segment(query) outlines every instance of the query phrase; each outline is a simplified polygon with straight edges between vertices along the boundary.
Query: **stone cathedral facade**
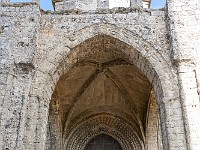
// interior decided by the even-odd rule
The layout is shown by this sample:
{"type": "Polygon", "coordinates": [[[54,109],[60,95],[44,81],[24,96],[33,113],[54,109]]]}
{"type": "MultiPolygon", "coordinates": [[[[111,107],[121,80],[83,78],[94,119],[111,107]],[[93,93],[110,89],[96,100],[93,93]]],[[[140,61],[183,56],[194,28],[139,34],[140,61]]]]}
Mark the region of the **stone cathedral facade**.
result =
{"type": "Polygon", "coordinates": [[[39,0],[23,3],[13,3],[8,0],[1,0],[0,5],[0,150],[7,150],[200,150],[200,0],[167,0],[165,9],[153,10],[149,8],[151,0],[52,0],[54,12],[40,10],[39,0]]]}

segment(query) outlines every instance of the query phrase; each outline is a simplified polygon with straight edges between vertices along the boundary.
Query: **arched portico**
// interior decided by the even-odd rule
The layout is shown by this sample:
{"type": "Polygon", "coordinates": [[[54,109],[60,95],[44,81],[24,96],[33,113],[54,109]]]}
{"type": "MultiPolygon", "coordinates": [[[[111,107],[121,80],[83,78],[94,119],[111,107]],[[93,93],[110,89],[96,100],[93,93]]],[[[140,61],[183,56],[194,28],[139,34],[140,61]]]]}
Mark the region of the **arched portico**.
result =
{"type": "Polygon", "coordinates": [[[88,55],[90,56],[91,51],[89,52],[87,48],[83,47],[88,44],[94,49],[92,43],[98,43],[102,37],[103,41],[103,45],[116,49],[116,53],[120,52],[120,56],[122,56],[129,62],[137,67],[149,81],[153,87],[160,108],[160,112],[162,128],[162,134],[166,141],[163,141],[164,149],[173,149],[182,142],[184,143],[183,127],[181,121],[181,109],[176,78],[172,68],[165,60],[159,52],[159,48],[147,42],[141,37],[136,34],[125,29],[119,28],[113,25],[105,24],[101,24],[99,25],[94,25],[83,29],[74,33],[74,34],[67,38],[50,53],[42,63],[38,66],[32,86],[32,91],[30,91],[29,108],[32,110],[27,112],[27,122],[28,126],[26,129],[27,135],[35,135],[30,137],[29,136],[25,137],[25,142],[29,142],[30,146],[34,146],[37,149],[45,149],[46,129],[48,117],[49,104],[58,81],[63,75],[67,74],[70,69],[80,60],[88,55]],[[174,142],[174,138],[181,138],[179,143],[174,142]],[[179,125],[175,120],[180,119],[179,125]],[[34,144],[30,141],[34,138],[34,144]],[[39,91],[37,87],[41,87],[39,91]],[[168,117],[172,115],[175,117],[168,117]],[[178,133],[181,135],[177,137],[178,133]]]}

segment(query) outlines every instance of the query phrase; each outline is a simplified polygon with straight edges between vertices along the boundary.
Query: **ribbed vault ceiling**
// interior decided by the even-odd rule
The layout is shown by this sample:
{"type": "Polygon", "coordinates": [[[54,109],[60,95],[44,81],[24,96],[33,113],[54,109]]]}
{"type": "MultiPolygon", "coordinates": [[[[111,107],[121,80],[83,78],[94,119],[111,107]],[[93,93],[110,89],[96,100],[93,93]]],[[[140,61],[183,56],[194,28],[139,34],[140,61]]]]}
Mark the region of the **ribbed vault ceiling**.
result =
{"type": "Polygon", "coordinates": [[[80,52],[79,55],[78,62],[71,68],[69,72],[60,79],[52,97],[58,101],[60,111],[62,115],[63,130],[71,129],[76,122],[88,117],[88,116],[103,113],[108,113],[122,118],[134,126],[138,131],[145,127],[146,117],[149,98],[152,87],[147,78],[133,65],[129,62],[125,53],[122,52],[132,48],[122,42],[107,36],[102,35],[89,40],[74,48],[80,52]]]}

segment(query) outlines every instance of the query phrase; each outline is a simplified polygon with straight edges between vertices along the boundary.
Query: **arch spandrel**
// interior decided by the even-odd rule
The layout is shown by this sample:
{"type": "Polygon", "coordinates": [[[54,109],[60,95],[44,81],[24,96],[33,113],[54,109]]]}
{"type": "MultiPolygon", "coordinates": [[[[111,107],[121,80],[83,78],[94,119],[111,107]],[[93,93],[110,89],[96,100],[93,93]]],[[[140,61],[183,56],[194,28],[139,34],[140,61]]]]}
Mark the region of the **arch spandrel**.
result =
{"type": "MultiPolygon", "coordinates": [[[[94,25],[89,27],[88,27],[76,32],[71,36],[67,38],[46,57],[47,59],[43,61],[37,69],[37,70],[41,70],[45,74],[41,78],[45,81],[52,80],[48,86],[52,89],[54,89],[57,82],[61,76],[67,73],[73,66],[78,60],[78,55],[76,51],[74,51],[76,47],[87,40],[94,38],[101,35],[109,38],[115,41],[122,42],[130,48],[123,51],[123,54],[127,57],[130,62],[134,64],[142,71],[144,75],[148,77],[154,88],[158,100],[165,104],[168,100],[173,99],[173,100],[178,99],[176,81],[175,75],[169,64],[165,60],[159,52],[159,49],[155,49],[153,45],[147,42],[141,37],[125,29],[120,29],[115,26],[111,25],[94,25]],[[168,84],[170,80],[174,84],[168,84]],[[50,64],[48,68],[45,65],[50,64]]],[[[162,121],[163,125],[163,132],[165,132],[167,122],[164,116],[162,121]]],[[[165,113],[160,115],[162,119],[162,115],[166,115],[165,105],[162,105],[161,110],[161,114],[163,112],[165,113]]],[[[45,94],[40,96],[45,99],[45,94]]],[[[37,95],[37,93],[31,93],[31,95],[37,95]]],[[[37,86],[38,82],[31,87],[37,86]]],[[[45,126],[45,121],[43,122],[44,126],[45,126]]],[[[47,85],[43,85],[44,87],[47,85]]],[[[45,116],[45,114],[42,115],[45,116]]],[[[40,138],[40,136],[37,137],[40,138]]]]}

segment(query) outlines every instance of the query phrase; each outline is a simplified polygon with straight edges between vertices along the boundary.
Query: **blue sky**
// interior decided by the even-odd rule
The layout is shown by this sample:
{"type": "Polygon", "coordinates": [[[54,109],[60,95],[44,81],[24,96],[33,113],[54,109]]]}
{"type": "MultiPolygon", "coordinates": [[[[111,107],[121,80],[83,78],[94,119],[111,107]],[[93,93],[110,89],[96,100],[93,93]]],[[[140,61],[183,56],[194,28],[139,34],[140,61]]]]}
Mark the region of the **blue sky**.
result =
{"type": "Polygon", "coordinates": [[[151,4],[151,8],[155,8],[153,9],[159,8],[163,8],[165,6],[166,0],[152,0],[151,4]]]}
{"type": "MultiPolygon", "coordinates": [[[[52,0],[40,0],[40,4],[42,9],[47,10],[53,10],[52,4],[52,0]]],[[[165,1],[167,0],[152,0],[151,7],[152,8],[156,9],[159,8],[163,8],[165,4],[165,1]]],[[[29,2],[33,0],[31,0],[11,0],[11,2],[29,2]]]]}

